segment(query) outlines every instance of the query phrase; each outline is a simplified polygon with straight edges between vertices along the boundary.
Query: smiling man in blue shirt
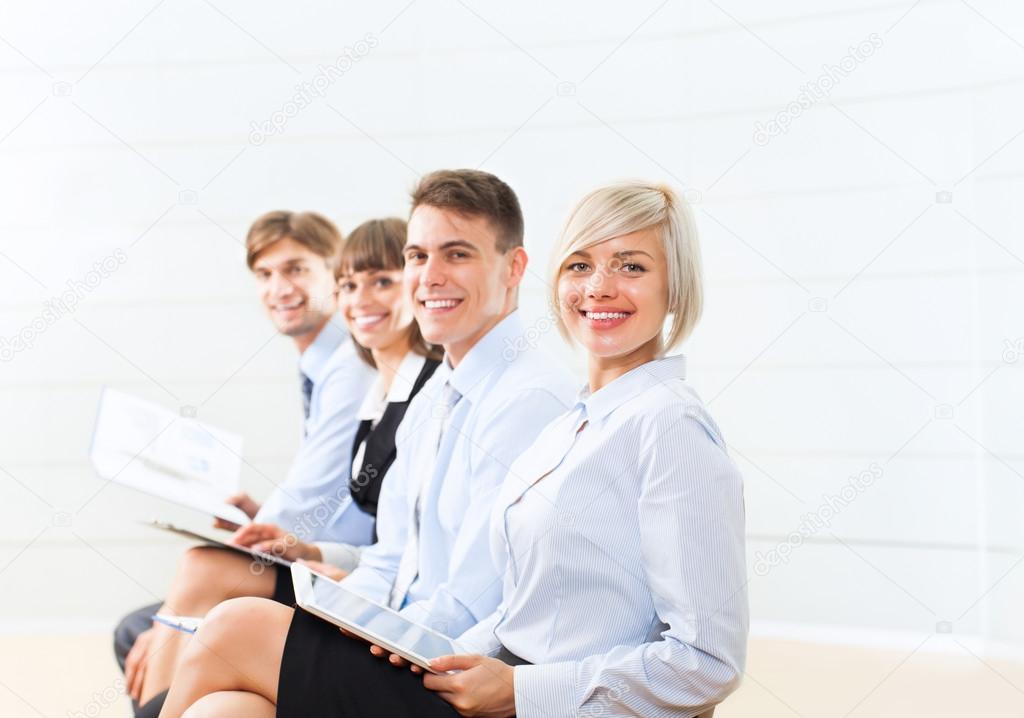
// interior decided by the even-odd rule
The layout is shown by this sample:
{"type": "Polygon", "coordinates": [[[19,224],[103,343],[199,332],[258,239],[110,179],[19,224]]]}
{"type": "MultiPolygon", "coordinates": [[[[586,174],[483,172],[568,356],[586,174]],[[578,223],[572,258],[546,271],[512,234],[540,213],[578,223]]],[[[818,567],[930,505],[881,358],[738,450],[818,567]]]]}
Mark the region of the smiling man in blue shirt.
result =
{"type": "MultiPolygon", "coordinates": [[[[244,493],[230,500],[258,523],[274,524],[306,540],[322,539],[362,546],[372,541],[374,519],[352,503],[348,487],[349,475],[345,457],[349,456],[358,424],[357,412],[367,386],[372,383],[374,371],[359,358],[341,319],[334,316],[338,302],[334,274],[342,243],[340,232],[328,219],[311,212],[273,211],[256,219],[247,236],[247,264],[255,276],[261,303],[278,332],[292,339],[300,355],[297,383],[301,393],[304,415],[300,445],[285,480],[277,485],[262,505],[244,493]]],[[[166,604],[176,614],[201,615],[224,596],[222,583],[230,580],[233,595],[278,595],[289,574],[273,569],[254,576],[241,554],[201,549],[187,552],[166,604]],[[242,562],[244,581],[239,581],[225,564],[242,562]]],[[[123,619],[115,632],[115,654],[126,671],[129,695],[142,704],[168,687],[177,652],[172,643],[180,642],[182,636],[151,621],[161,604],[141,608],[123,619]]],[[[219,528],[238,528],[218,519],[219,528]]]]}

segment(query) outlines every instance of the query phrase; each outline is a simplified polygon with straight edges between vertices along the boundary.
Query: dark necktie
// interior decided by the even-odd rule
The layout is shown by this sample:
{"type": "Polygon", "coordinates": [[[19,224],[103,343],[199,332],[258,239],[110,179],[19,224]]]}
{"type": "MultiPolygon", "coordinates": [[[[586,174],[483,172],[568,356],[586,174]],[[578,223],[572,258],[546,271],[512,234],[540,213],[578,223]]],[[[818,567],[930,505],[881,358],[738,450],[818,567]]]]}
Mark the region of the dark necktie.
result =
{"type": "Polygon", "coordinates": [[[301,374],[302,382],[303,410],[305,419],[308,420],[310,415],[311,399],[313,387],[313,383],[311,379],[301,374]]]}

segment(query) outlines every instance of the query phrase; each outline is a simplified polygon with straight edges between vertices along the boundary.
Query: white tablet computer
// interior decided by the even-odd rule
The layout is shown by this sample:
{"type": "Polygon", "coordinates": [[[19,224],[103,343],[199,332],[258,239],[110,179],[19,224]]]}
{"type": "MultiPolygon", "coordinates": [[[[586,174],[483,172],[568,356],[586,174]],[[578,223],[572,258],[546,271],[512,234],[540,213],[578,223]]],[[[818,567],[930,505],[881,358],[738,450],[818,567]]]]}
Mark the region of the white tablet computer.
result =
{"type": "Polygon", "coordinates": [[[343,585],[317,574],[304,565],[296,563],[291,568],[293,582],[297,605],[302,609],[408,660],[430,671],[429,662],[441,656],[464,653],[451,638],[411,621],[390,608],[376,603],[346,589],[343,585]]]}
{"type": "Polygon", "coordinates": [[[198,541],[211,546],[230,550],[245,554],[265,565],[277,564],[281,566],[288,567],[292,565],[291,561],[276,555],[259,551],[227,542],[212,536],[205,535],[196,531],[179,527],[170,523],[154,520],[147,522],[142,522],[147,525],[198,541]]]}

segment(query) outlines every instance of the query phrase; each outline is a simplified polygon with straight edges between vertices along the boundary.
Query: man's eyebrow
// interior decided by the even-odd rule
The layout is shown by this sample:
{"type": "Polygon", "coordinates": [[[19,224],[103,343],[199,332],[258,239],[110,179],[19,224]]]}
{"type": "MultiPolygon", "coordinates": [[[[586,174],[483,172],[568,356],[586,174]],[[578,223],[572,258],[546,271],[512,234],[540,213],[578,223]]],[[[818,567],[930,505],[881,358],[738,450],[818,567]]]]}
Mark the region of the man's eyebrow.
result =
{"type": "Polygon", "coordinates": [[[448,241],[441,245],[442,250],[459,247],[469,249],[474,251],[476,250],[476,246],[465,240],[458,239],[448,241]]]}
{"type": "MultiPolygon", "coordinates": [[[[458,247],[476,251],[476,246],[465,240],[450,240],[444,243],[437,249],[441,250],[445,250],[458,247]]],[[[418,245],[414,244],[407,244],[404,249],[405,253],[412,250],[421,251],[427,251],[418,245]]]]}
{"type": "Polygon", "coordinates": [[[306,258],[300,257],[294,257],[282,261],[274,265],[263,263],[256,263],[253,267],[253,271],[267,271],[279,268],[287,267],[306,262],[306,258]]]}

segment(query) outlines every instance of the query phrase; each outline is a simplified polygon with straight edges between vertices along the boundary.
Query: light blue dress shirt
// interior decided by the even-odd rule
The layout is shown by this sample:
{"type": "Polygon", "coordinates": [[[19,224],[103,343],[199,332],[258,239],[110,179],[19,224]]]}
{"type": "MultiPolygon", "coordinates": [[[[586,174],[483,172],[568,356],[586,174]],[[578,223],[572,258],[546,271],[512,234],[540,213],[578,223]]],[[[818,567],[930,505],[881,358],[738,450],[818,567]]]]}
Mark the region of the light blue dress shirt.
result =
{"type": "MultiPolygon", "coordinates": [[[[389,403],[408,402],[413,388],[426,361],[426,357],[410,350],[398,365],[389,390],[385,392],[379,372],[370,389],[364,398],[357,415],[358,421],[370,420],[374,428],[382,417],[389,403]]],[[[363,547],[345,543],[329,541],[316,541],[314,545],[320,550],[322,561],[350,572],[358,566],[363,547]]],[[[363,464],[366,441],[364,438],[351,462],[351,476],[359,476],[363,464]]]]}
{"type": "Polygon", "coordinates": [[[583,391],[576,406],[545,429],[534,444],[514,463],[492,511],[491,530],[494,561],[505,567],[502,606],[458,640],[465,651],[495,654],[503,648],[533,664],[515,667],[515,699],[518,718],[588,716],[697,716],[736,688],[745,663],[748,616],[745,570],[742,477],[726,452],[718,427],[684,379],[685,360],[679,355],[650,362],[628,372],[592,394],[583,391]]]}
{"type": "Polygon", "coordinates": [[[373,517],[363,512],[352,502],[349,492],[351,452],[359,422],[358,412],[368,386],[372,385],[376,372],[359,358],[340,317],[331,318],[299,359],[299,371],[313,382],[309,417],[305,420],[303,437],[285,481],[278,485],[264,503],[254,520],[258,522],[276,524],[307,542],[321,540],[363,545],[370,543],[373,535],[373,517]]]}
{"type": "Polygon", "coordinates": [[[509,350],[523,345],[524,327],[514,311],[482,338],[453,370],[446,359],[412,402],[396,436],[397,456],[383,485],[378,505],[378,543],[363,551],[359,567],[342,582],[346,587],[380,603],[387,603],[408,541],[409,527],[419,525],[417,576],[405,597],[403,612],[415,621],[454,637],[494,611],[501,597],[501,580],[488,546],[489,518],[492,505],[514,459],[527,448],[549,421],[573,404],[572,378],[537,349],[509,350]],[[439,448],[437,424],[447,382],[459,395],[458,402],[446,414],[439,448]],[[417,498],[422,494],[418,523],[415,518],[417,498]]]}

